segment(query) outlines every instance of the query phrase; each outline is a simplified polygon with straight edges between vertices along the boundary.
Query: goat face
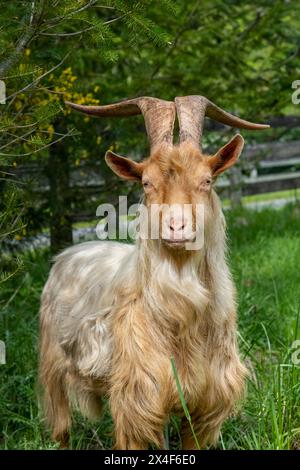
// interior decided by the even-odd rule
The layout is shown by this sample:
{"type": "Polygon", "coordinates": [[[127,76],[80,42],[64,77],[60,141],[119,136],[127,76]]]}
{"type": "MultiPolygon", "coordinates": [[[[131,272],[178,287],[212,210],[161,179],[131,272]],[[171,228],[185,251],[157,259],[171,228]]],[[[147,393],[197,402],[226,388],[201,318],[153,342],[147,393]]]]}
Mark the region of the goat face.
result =
{"type": "MultiPolygon", "coordinates": [[[[136,180],[143,186],[144,194],[144,201],[147,211],[149,231],[147,237],[156,234],[166,248],[180,250],[184,249],[196,240],[203,240],[203,234],[213,228],[213,186],[216,176],[235,163],[243,147],[243,138],[239,134],[214,155],[210,157],[201,153],[199,149],[187,142],[177,146],[163,146],[158,149],[147,159],[138,163],[127,158],[121,157],[110,151],[106,155],[106,161],[110,167],[119,177],[129,180],[136,180]]],[[[200,247],[196,243],[193,247],[200,247]]]]}

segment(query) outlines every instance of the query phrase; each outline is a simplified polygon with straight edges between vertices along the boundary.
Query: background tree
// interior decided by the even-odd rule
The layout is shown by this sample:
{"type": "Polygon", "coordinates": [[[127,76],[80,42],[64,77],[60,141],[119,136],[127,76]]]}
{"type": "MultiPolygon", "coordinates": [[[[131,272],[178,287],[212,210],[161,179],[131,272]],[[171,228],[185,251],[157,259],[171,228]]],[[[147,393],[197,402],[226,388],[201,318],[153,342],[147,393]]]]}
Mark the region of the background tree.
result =
{"type": "MultiPolygon", "coordinates": [[[[31,185],[27,179],[22,198],[30,203],[24,208],[28,225],[18,237],[38,228],[50,220],[52,239],[52,248],[55,252],[72,240],[71,221],[66,212],[70,199],[68,184],[70,165],[80,165],[80,155],[88,158],[89,152],[82,149],[81,145],[66,143],[66,137],[74,136],[74,121],[80,123],[82,119],[69,117],[62,102],[69,97],[75,100],[92,104],[96,102],[91,93],[91,89],[99,91],[99,77],[118,60],[118,50],[122,47],[137,47],[142,42],[151,42],[155,47],[167,44],[167,34],[147,16],[150,1],[141,2],[122,0],[104,2],[92,1],[41,1],[8,2],[2,5],[1,34],[0,78],[6,82],[7,94],[6,106],[1,106],[0,160],[3,183],[1,189],[3,194],[9,191],[17,192],[20,183],[17,170],[13,175],[6,169],[32,162],[41,169],[37,176],[44,174],[49,177],[50,194],[45,202],[41,199],[36,203],[36,190],[37,178],[32,178],[31,185]],[[72,73],[73,64],[80,77],[77,93],[72,85],[76,78],[72,73]],[[122,25],[116,33],[111,27],[119,21],[122,25]]],[[[88,148],[99,141],[96,135],[87,134],[88,148]]],[[[171,2],[159,2],[163,10],[172,11],[171,2]]],[[[2,198],[2,210],[4,211],[6,198],[2,198]]],[[[16,237],[16,227],[10,234],[16,237]]],[[[4,229],[7,238],[8,230],[4,229]]]]}

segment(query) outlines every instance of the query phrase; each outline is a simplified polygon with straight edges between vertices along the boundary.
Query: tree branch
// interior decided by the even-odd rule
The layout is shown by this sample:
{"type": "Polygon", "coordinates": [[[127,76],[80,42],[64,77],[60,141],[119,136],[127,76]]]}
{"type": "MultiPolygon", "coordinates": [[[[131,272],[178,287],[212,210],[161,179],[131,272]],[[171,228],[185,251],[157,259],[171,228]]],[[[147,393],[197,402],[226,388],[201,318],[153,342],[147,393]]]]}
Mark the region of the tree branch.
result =
{"type": "Polygon", "coordinates": [[[7,154],[0,152],[0,156],[9,157],[21,157],[30,156],[48,148],[53,145],[65,139],[65,138],[73,135],[73,129],[65,134],[64,134],[59,138],[54,141],[47,144],[33,151],[21,154],[7,154]]]}
{"type": "Polygon", "coordinates": [[[24,87],[23,89],[19,90],[8,97],[7,100],[12,99],[19,94],[22,93],[38,83],[38,82],[58,68],[63,64],[70,55],[71,53],[71,51],[69,51],[61,61],[56,65],[37,78],[32,82],[24,87]]]}
{"type": "MultiPolygon", "coordinates": [[[[42,20],[45,5],[45,1],[43,2],[39,15],[35,8],[35,1],[33,0],[31,3],[29,25],[27,26],[27,30],[19,40],[12,55],[3,61],[0,65],[0,77],[7,72],[10,68],[14,66],[17,61],[19,57],[27,46],[37,33],[39,27],[42,20]]],[[[23,21],[25,24],[25,17],[23,21]]]]}

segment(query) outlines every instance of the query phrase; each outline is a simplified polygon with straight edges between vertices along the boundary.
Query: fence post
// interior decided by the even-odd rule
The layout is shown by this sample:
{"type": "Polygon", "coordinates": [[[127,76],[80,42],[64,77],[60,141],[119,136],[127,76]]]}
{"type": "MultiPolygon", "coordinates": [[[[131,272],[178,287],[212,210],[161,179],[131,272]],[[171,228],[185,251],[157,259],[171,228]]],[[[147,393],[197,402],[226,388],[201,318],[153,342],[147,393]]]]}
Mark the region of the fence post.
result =
{"type": "Polygon", "coordinates": [[[6,364],[6,347],[4,341],[0,340],[0,365],[2,365],[6,364]]]}
{"type": "Polygon", "coordinates": [[[6,86],[4,81],[2,80],[0,80],[0,104],[6,104],[6,86]]]}
{"type": "Polygon", "coordinates": [[[230,180],[230,198],[231,208],[241,207],[242,203],[242,174],[240,166],[234,166],[231,170],[229,178],[230,180]]]}

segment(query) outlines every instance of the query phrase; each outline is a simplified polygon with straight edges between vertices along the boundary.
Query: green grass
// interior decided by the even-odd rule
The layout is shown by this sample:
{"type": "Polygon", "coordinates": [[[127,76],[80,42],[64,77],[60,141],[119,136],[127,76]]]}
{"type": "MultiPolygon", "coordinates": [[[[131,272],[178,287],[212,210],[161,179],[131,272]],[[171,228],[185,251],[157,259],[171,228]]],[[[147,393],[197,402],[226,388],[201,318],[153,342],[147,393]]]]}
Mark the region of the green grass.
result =
{"type": "MultiPolygon", "coordinates": [[[[265,209],[259,212],[243,210],[226,213],[229,228],[230,262],[238,291],[239,307],[239,336],[241,353],[252,373],[248,381],[248,393],[237,415],[228,420],[223,427],[219,448],[224,449],[285,449],[300,448],[300,367],[292,364],[291,357],[293,340],[299,338],[300,278],[300,205],[289,205],[279,210],[265,209]]],[[[40,294],[49,269],[49,255],[46,250],[25,255],[25,268],[22,273],[1,285],[0,318],[0,339],[5,341],[7,350],[7,365],[0,365],[0,447],[4,449],[51,449],[57,447],[50,440],[41,420],[36,399],[37,340],[38,334],[38,310],[40,294]]],[[[76,416],[71,438],[72,449],[98,449],[111,447],[113,427],[107,405],[103,418],[98,424],[90,424],[80,416],[76,416]]],[[[173,419],[167,429],[166,440],[173,449],[180,442],[178,420],[173,419]]]]}
{"type": "Polygon", "coordinates": [[[246,196],[242,199],[245,203],[250,202],[271,201],[275,199],[289,199],[289,198],[298,200],[300,197],[300,189],[298,188],[296,189],[292,189],[281,191],[258,194],[250,196],[246,196]]]}
{"type": "MultiPolygon", "coordinates": [[[[281,199],[290,199],[295,201],[299,201],[300,197],[300,188],[296,188],[282,191],[272,192],[260,194],[257,194],[249,196],[244,196],[242,199],[242,204],[261,202],[268,202],[281,199]]],[[[226,207],[230,206],[230,199],[224,199],[223,206],[226,207]]]]}

